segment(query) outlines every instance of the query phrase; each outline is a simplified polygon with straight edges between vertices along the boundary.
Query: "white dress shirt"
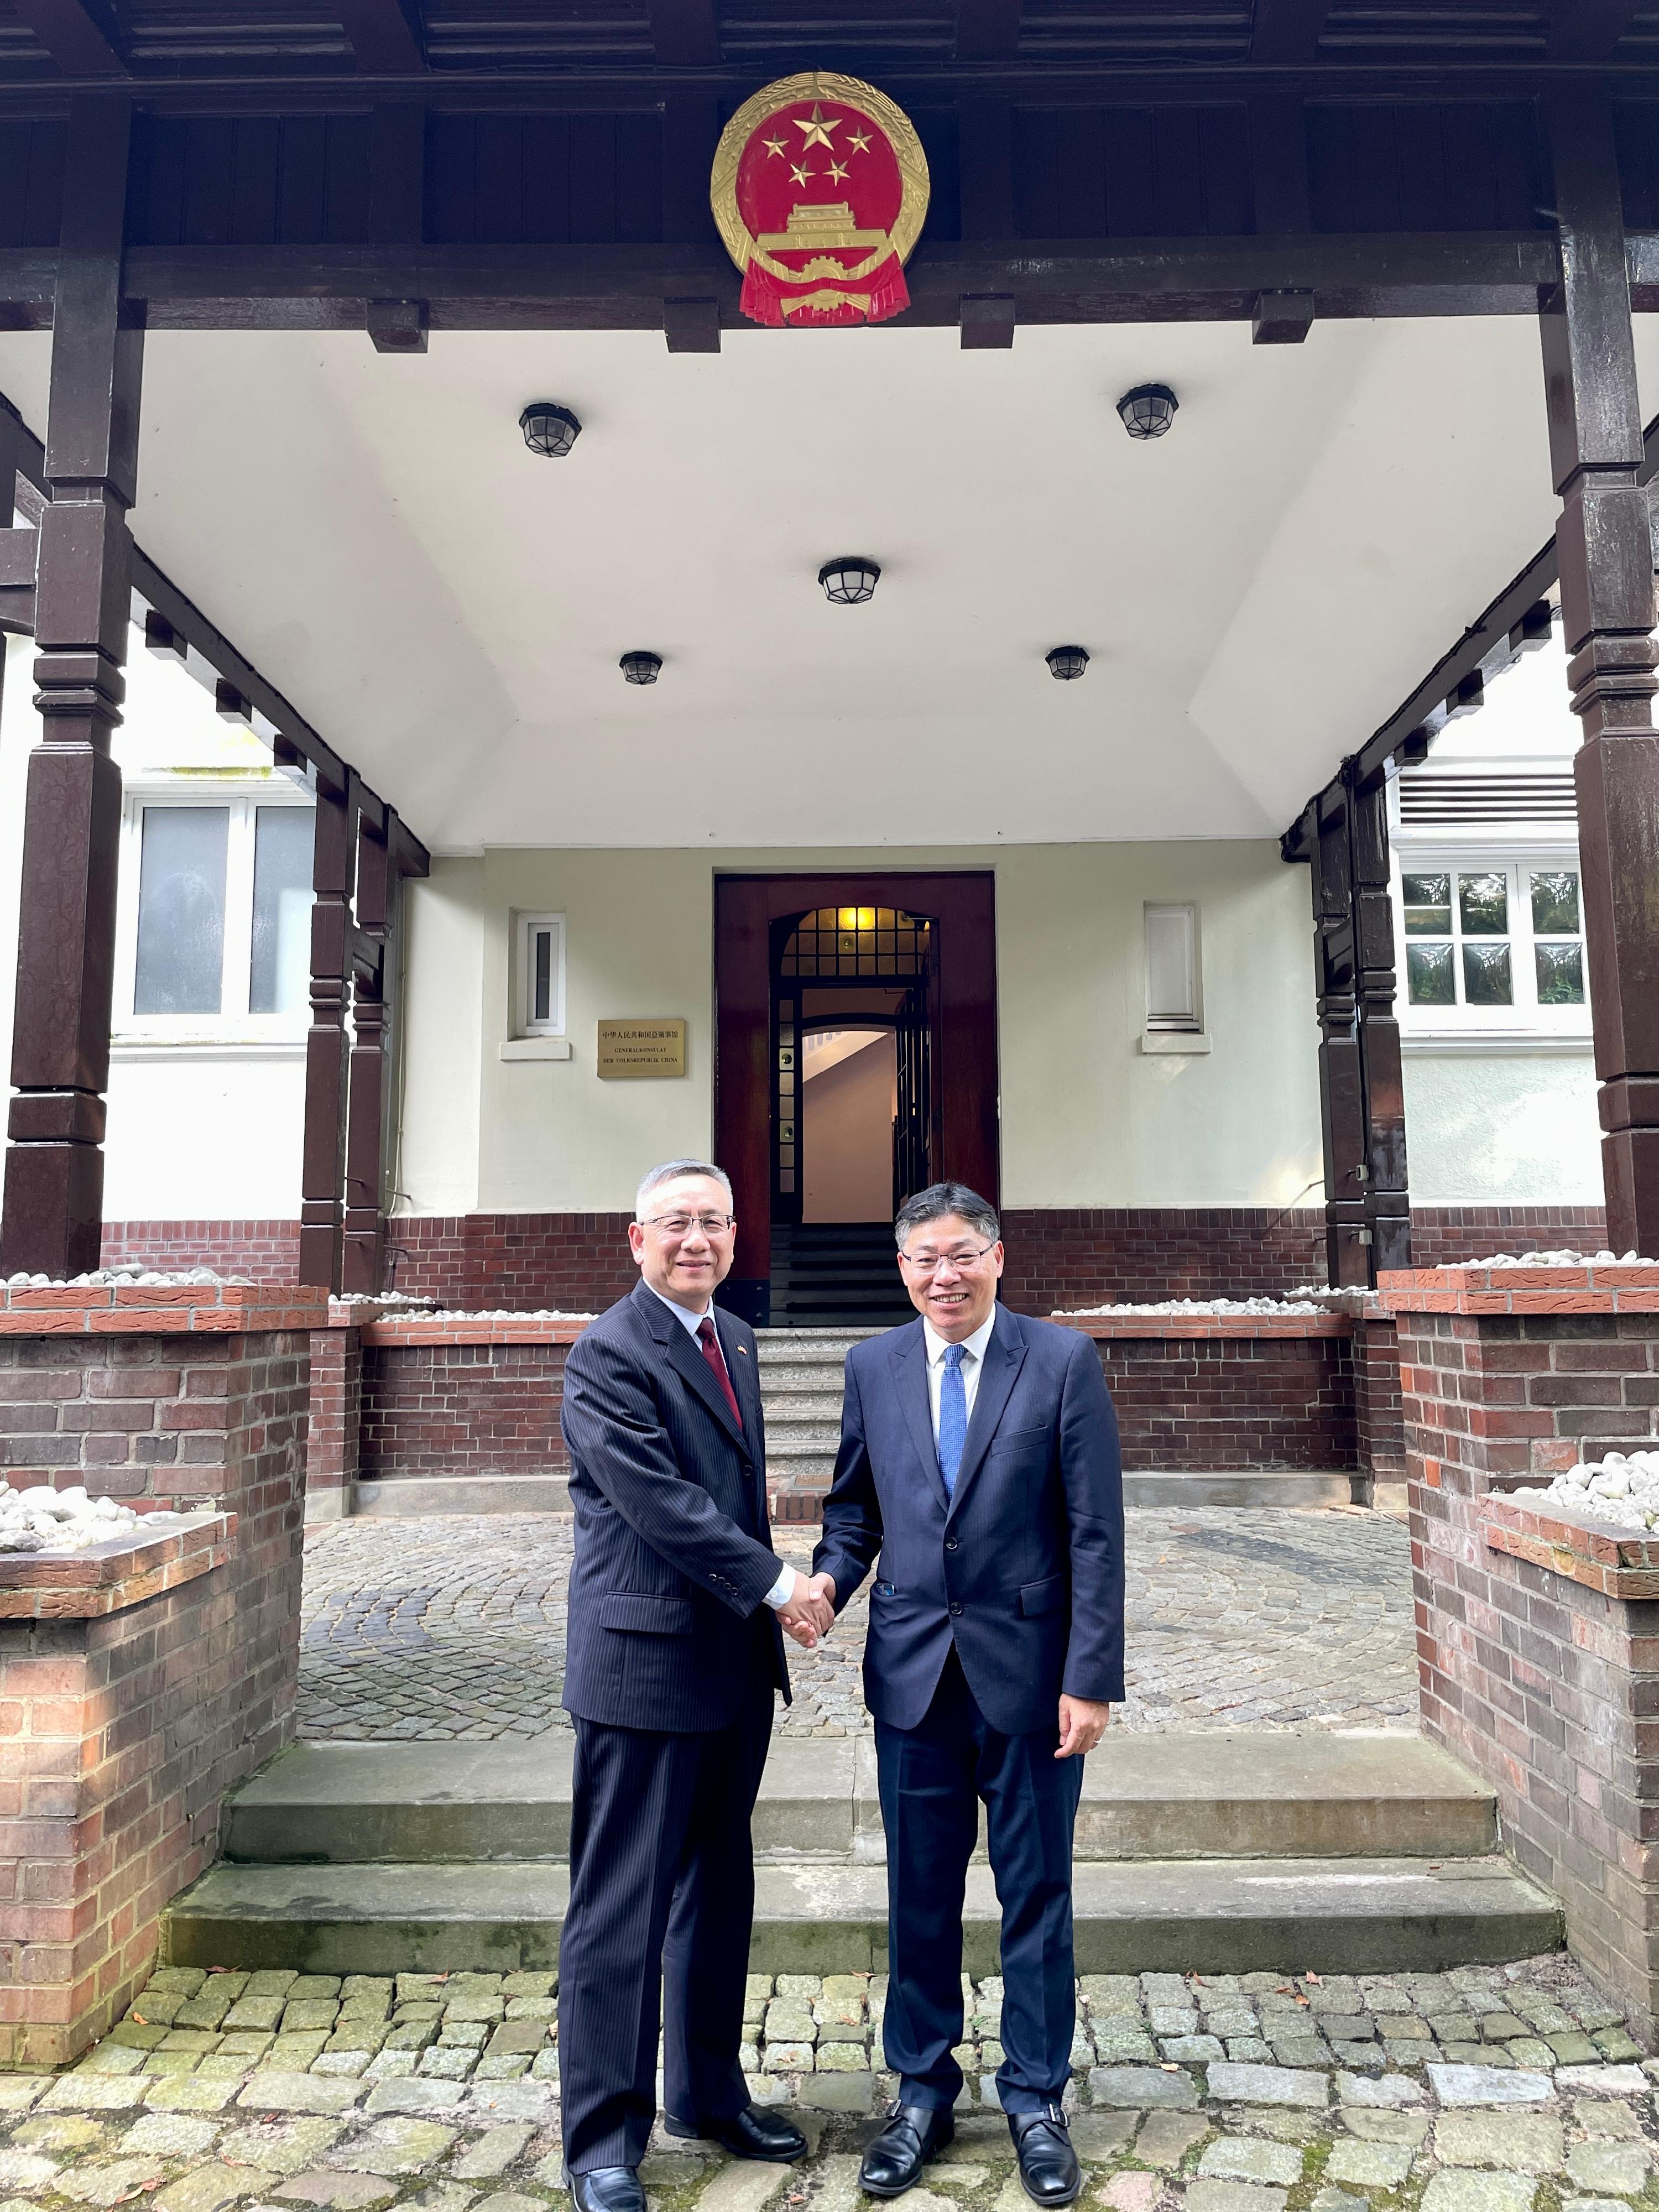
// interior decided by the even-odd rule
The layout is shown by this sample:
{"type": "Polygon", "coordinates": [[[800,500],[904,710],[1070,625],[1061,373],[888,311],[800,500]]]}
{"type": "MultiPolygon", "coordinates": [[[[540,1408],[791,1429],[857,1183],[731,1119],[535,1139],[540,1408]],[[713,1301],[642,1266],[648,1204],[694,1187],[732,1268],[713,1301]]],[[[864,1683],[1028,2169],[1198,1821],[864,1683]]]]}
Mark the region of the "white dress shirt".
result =
{"type": "MultiPolygon", "coordinates": [[[[699,1344],[699,1356],[703,1356],[698,1334],[702,1321],[712,1314],[712,1303],[700,1312],[693,1311],[658,1291],[647,1282],[645,1285],[684,1327],[687,1332],[699,1344]]],[[[784,1565],[774,1587],[766,1594],[765,1602],[775,1610],[786,1606],[793,1590],[796,1571],[792,1566],[784,1565]]],[[[724,1346],[720,1346],[721,1359],[725,1364],[724,1346]]],[[[716,1342],[719,1346],[718,1322],[715,1326],[716,1342]]],[[[937,1409],[934,1425],[937,1430],[937,1409]]]]}
{"type": "MultiPolygon", "coordinates": [[[[988,1319],[961,1343],[963,1357],[961,1364],[967,1419],[971,1421],[983,1359],[995,1326],[995,1309],[988,1319]]],[[[947,1343],[924,1316],[923,1324],[927,1361],[927,1376],[932,1425],[936,1448],[939,1441],[941,1388],[947,1343]]]]}

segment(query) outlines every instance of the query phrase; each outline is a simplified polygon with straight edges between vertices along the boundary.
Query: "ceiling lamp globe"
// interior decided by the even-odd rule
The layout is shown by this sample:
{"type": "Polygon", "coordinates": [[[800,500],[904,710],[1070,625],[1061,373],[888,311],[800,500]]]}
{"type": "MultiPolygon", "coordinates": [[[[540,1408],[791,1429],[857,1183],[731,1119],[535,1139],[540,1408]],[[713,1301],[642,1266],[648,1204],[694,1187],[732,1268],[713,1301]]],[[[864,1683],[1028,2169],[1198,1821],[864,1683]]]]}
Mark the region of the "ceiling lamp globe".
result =
{"type": "Polygon", "coordinates": [[[1169,430],[1178,406],[1176,394],[1167,385],[1151,383],[1137,386],[1124,394],[1117,403],[1117,410],[1129,435],[1140,441],[1161,437],[1169,430]]]}
{"type": "Polygon", "coordinates": [[[656,684],[662,664],[661,656],[651,651],[637,650],[624,653],[618,664],[626,681],[630,684],[645,685],[656,684]]]}
{"type": "Polygon", "coordinates": [[[1086,650],[1079,646],[1069,645],[1054,647],[1046,656],[1046,662],[1052,676],[1058,681],[1072,681],[1081,678],[1088,666],[1090,656],[1086,650]]]}
{"type": "Polygon", "coordinates": [[[527,405],[518,420],[527,448],[543,458],[562,458],[569,453],[580,431],[580,423],[572,410],[550,402],[535,402],[527,405]]]}
{"type": "Polygon", "coordinates": [[[878,563],[865,556],[841,556],[823,565],[817,576],[828,600],[834,605],[853,605],[865,603],[872,599],[881,572],[878,563]]]}

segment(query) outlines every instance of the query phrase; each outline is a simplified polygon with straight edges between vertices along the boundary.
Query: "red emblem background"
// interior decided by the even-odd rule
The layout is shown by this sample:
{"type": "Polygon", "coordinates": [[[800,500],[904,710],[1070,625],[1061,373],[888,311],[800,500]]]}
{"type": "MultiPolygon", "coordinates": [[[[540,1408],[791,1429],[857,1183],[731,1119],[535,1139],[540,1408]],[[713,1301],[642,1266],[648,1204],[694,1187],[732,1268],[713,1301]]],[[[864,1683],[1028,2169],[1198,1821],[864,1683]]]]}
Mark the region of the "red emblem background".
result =
{"type": "Polygon", "coordinates": [[[729,252],[744,275],[741,308],[753,320],[773,326],[877,323],[901,312],[910,301],[902,268],[925,219],[928,194],[927,161],[908,118],[880,93],[853,78],[814,73],[775,82],[744,106],[727,125],[718,150],[711,185],[711,204],[729,252]]]}

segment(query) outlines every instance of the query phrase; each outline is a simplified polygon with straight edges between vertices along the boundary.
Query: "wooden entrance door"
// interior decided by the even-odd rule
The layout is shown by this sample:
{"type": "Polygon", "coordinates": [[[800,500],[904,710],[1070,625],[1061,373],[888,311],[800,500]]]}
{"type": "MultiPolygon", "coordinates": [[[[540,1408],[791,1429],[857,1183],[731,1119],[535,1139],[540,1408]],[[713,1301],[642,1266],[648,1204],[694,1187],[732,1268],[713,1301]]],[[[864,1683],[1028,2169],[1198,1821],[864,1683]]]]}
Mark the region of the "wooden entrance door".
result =
{"type": "Polygon", "coordinates": [[[965,1182],[994,1204],[1000,1198],[994,877],[988,872],[871,872],[854,875],[728,876],[717,878],[715,890],[715,1158],[732,1177],[738,1225],[735,1267],[721,1293],[721,1303],[761,1325],[769,1315],[775,1097],[773,957],[776,924],[790,916],[831,907],[902,908],[931,918],[937,937],[926,1005],[915,1008],[907,1041],[920,1113],[904,1139],[907,1170],[965,1182]]]}

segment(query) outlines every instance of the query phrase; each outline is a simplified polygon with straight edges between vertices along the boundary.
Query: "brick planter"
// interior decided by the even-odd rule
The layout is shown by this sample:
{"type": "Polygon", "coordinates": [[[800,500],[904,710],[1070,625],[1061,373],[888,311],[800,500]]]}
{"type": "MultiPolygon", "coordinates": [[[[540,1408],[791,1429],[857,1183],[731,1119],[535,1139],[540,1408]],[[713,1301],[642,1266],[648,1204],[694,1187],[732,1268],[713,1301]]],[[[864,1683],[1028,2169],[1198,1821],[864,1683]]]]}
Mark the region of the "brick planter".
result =
{"type": "Polygon", "coordinates": [[[1504,1493],[1617,1444],[1659,1439],[1659,1269],[1582,1267],[1424,1270],[1383,1278],[1383,1298],[1397,1318],[1416,1595],[1421,1710],[1425,1730],[1484,1774],[1498,1790],[1504,1847],[1562,1899],[1571,1947],[1650,2041],[1659,2014],[1659,1865],[1652,1859],[1659,1788],[1659,1549],[1504,1493]]]}
{"type": "Polygon", "coordinates": [[[15,1484],[86,1485],[149,1509],[190,1510],[192,1515],[68,1557],[0,1555],[0,2064],[58,2064],[75,2057],[118,2017],[155,1960],[161,1908],[216,1856],[222,1797],[291,1736],[296,1678],[310,1334],[326,1312],[321,1293],[210,1285],[0,1291],[0,1469],[15,1484]]]}

